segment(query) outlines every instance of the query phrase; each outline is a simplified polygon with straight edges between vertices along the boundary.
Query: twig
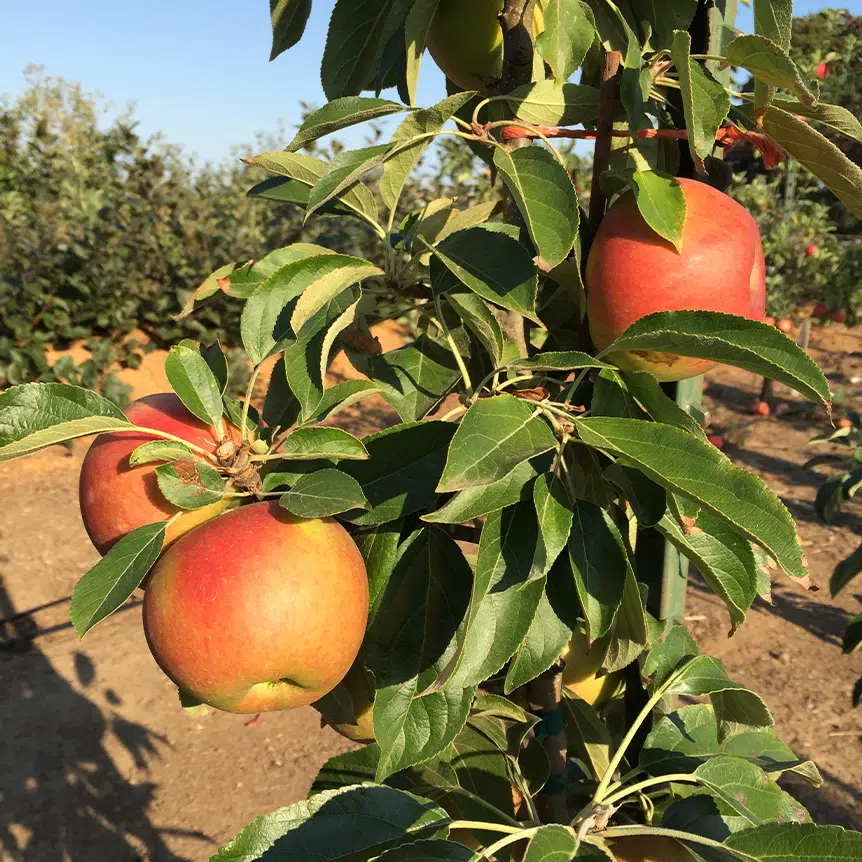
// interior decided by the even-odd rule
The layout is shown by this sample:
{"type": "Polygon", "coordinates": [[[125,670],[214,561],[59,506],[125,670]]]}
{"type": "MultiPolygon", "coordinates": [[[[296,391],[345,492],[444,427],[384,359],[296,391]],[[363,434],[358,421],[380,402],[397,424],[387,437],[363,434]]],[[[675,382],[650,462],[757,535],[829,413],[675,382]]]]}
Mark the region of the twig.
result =
{"type": "Polygon", "coordinates": [[[600,181],[602,175],[608,168],[610,159],[615,107],[619,94],[620,68],[622,57],[621,52],[602,49],[602,63],[598,118],[596,126],[597,137],[594,157],[589,214],[591,226],[595,232],[604,216],[606,200],[600,181]]]}

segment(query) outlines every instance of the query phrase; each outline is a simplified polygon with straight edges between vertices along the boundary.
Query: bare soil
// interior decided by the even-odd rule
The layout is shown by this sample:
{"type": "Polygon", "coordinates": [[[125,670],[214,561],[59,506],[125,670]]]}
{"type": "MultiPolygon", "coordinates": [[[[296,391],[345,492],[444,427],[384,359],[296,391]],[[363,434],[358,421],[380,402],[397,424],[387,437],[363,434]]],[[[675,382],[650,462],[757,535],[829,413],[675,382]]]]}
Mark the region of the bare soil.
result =
{"type": "MultiPolygon", "coordinates": [[[[0,486],[6,506],[0,534],[0,618],[35,608],[40,609],[0,627],[0,638],[24,637],[14,648],[0,650],[0,860],[10,862],[107,862],[203,860],[254,816],[302,798],[321,763],[351,745],[320,725],[311,708],[266,715],[249,726],[249,718],[216,713],[190,719],[178,705],[175,690],[152,662],[142,635],[139,604],[132,602],[79,642],[68,622],[68,598],[77,578],[97,560],[81,524],[77,503],[77,476],[87,444],[79,441],[70,451],[58,446],[19,462],[0,465],[0,486]]],[[[850,689],[862,670],[862,660],[841,656],[840,639],[847,620],[860,610],[862,583],[831,601],[827,584],[833,566],[861,540],[862,508],[850,506],[833,528],[818,524],[812,505],[822,474],[801,467],[810,454],[807,439],[829,426],[825,414],[800,412],[801,403],[777,386],[775,394],[792,408],[781,416],[755,420],[749,409],[761,382],[744,372],[724,368],[710,375],[706,399],[715,426],[730,431],[729,457],[761,474],[787,504],[798,521],[818,592],[808,592],[776,575],[773,605],[759,602],[740,631],[729,640],[727,612],[694,576],[689,590],[688,621],[702,648],[722,658],[732,676],[766,698],[779,730],[798,755],[816,760],[827,779],[823,790],[793,787],[818,820],[862,828],[862,711],[850,709],[850,689]]],[[[831,326],[814,332],[811,351],[850,405],[862,408],[862,332],[831,326]]],[[[368,401],[343,419],[356,433],[365,433],[393,420],[383,402],[368,401]]],[[[158,353],[148,355],[142,370],[123,373],[139,395],[166,389],[158,353]]],[[[386,350],[397,344],[397,334],[387,330],[382,337],[386,350]]],[[[336,376],[347,375],[346,363],[337,364],[336,376]]]]}

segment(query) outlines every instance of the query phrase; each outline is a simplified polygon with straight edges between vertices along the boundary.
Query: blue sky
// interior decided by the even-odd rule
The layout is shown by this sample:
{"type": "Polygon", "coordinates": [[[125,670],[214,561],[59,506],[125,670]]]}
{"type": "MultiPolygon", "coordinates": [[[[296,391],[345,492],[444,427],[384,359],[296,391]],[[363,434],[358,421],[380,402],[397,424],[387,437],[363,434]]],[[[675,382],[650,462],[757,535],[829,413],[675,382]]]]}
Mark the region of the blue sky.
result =
{"type": "MultiPolygon", "coordinates": [[[[4,11],[0,39],[0,93],[14,98],[24,86],[24,70],[28,63],[44,65],[46,74],[80,82],[87,91],[96,91],[118,108],[133,100],[140,131],[146,136],[158,131],[202,160],[221,160],[229,155],[231,145],[252,142],[256,133],[275,130],[279,117],[291,127],[298,122],[300,99],[320,105],[324,102],[318,71],[331,2],[316,1],[308,29],[301,43],[270,64],[269,60],[270,33],[267,0],[147,0],[136,3],[113,0],[12,0],[4,11]]],[[[420,84],[420,103],[430,104],[443,96],[443,78],[427,56],[420,84]]],[[[829,5],[819,0],[796,0],[797,15],[829,5]]],[[[738,21],[740,28],[751,30],[751,10],[742,5],[738,21]]],[[[862,0],[847,0],[833,4],[862,14],[862,0]]],[[[361,133],[351,142],[361,143],[361,133]]]]}

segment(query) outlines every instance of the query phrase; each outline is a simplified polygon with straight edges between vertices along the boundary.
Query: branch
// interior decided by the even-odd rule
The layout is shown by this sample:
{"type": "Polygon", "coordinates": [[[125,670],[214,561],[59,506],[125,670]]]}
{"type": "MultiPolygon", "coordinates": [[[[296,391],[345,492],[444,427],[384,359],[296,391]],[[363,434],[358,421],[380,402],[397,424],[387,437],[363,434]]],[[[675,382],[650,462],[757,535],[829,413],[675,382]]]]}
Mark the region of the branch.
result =
{"type": "Polygon", "coordinates": [[[596,231],[604,216],[606,199],[600,183],[601,176],[608,169],[614,128],[613,123],[616,103],[619,95],[620,77],[619,71],[622,59],[621,52],[602,49],[602,65],[598,115],[596,129],[597,133],[593,169],[589,215],[592,228],[596,231]]]}

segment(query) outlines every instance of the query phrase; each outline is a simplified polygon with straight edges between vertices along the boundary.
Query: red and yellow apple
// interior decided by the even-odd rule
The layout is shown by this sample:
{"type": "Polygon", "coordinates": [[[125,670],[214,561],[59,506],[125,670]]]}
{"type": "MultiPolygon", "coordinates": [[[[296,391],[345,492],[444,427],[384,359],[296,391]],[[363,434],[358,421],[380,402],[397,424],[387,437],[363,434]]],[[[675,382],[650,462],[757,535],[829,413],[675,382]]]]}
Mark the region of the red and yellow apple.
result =
{"type": "Polygon", "coordinates": [[[164,553],[150,575],[143,606],[144,629],[151,652],[162,670],[179,688],[201,702],[228,712],[251,713],[298,707],[312,703],[331,691],[350,670],[364,637],[368,610],[368,584],[363,558],[348,532],[333,519],[300,520],[273,502],[261,502],[230,511],[191,531],[164,553]]]}
{"type": "MultiPolygon", "coordinates": [[[[85,456],[79,480],[79,504],[85,528],[96,549],[103,555],[124,535],[141,526],[169,519],[180,511],[166,500],[158,488],[154,463],[131,467],[129,457],[140,445],[159,439],[140,431],[124,431],[98,435],[85,456]]],[[[137,425],[169,433],[213,453],[220,443],[216,430],[198,419],[187,410],[175,393],[149,395],[132,403],[124,412],[128,419],[137,425]]],[[[234,504],[235,500],[228,498],[202,508],[183,512],[166,530],[165,545],[169,545],[198,525],[216,516],[234,504]]],[[[234,442],[240,443],[239,431],[230,425],[229,430],[234,442]]]]}
{"type": "Polygon", "coordinates": [[[608,646],[606,639],[599,639],[590,646],[586,633],[578,628],[560,656],[566,662],[562,678],[563,685],[573,694],[595,707],[601,707],[613,697],[619,688],[620,680],[617,674],[598,675],[608,646]]]}
{"type": "Polygon", "coordinates": [[[613,840],[610,844],[610,848],[617,862],[693,862],[693,858],[684,847],[676,840],[665,836],[655,835],[647,836],[631,836],[613,840]]]}
{"type": "Polygon", "coordinates": [[[375,741],[372,718],[374,691],[372,680],[361,664],[356,662],[341,682],[352,703],[354,722],[346,722],[333,715],[328,715],[325,709],[321,709],[324,720],[334,730],[342,736],[354,742],[365,744],[369,744],[375,741]]]}
{"type": "MultiPolygon", "coordinates": [[[[588,316],[591,335],[598,350],[604,350],[634,322],[651,313],[672,310],[704,310],[724,312],[762,321],[765,311],[765,266],[759,230],[753,218],[742,206],[718,190],[694,180],[679,179],[687,204],[681,252],[653,231],[640,214],[634,195],[628,191],[612,205],[597,232],[589,255],[586,273],[588,316]]],[[[607,358],[625,370],[650,370],[660,381],[677,381],[704,373],[718,363],[659,351],[617,351],[607,358]]]]}
{"type": "MultiPolygon", "coordinates": [[[[504,0],[440,0],[428,34],[428,46],[430,54],[447,78],[463,90],[474,90],[485,92],[488,80],[501,76],[503,57],[503,35],[498,16],[504,7],[504,0]]],[[[537,2],[533,14],[533,31],[536,36],[545,29],[541,2],[537,2]]]]}

